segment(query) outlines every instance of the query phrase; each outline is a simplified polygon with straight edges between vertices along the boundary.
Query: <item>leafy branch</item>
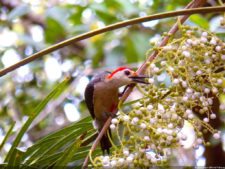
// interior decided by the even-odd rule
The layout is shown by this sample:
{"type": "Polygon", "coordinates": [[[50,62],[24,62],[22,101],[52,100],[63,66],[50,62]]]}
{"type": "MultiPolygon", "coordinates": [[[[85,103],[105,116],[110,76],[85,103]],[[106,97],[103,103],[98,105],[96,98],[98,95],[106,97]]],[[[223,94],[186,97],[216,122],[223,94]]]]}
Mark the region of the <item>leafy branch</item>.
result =
{"type": "Polygon", "coordinates": [[[220,6],[222,7],[207,7],[191,9],[187,9],[176,11],[161,13],[147,16],[124,21],[114,24],[107,26],[103,28],[92,31],[76,36],[61,42],[51,46],[36,53],[8,67],[1,70],[0,71],[0,77],[16,69],[33,61],[41,57],[54,51],[69,45],[76,42],[104,33],[110,31],[124,27],[140,23],[154,20],[158,19],[162,19],[172,17],[184,15],[188,15],[200,13],[214,13],[221,12],[225,11],[225,6],[220,6]]]}

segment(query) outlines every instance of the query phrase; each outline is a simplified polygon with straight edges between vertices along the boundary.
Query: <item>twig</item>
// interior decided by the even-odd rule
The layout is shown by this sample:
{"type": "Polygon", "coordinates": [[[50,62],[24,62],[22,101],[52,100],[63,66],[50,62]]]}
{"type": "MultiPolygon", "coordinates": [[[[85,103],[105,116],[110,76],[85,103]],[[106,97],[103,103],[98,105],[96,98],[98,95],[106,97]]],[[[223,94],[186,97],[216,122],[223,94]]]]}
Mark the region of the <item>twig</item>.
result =
{"type": "Polygon", "coordinates": [[[177,11],[161,13],[143,17],[133,19],[121,22],[107,26],[101,29],[99,29],[82,34],[71,38],[51,46],[28,57],[20,61],[13,65],[8,67],[1,70],[0,71],[0,77],[24,65],[33,61],[38,58],[42,57],[42,56],[50,53],[61,48],[69,45],[78,41],[80,41],[91,37],[100,34],[117,29],[131,25],[153,20],[166,18],[184,15],[187,15],[199,13],[212,13],[221,12],[225,11],[225,7],[224,6],[220,7],[208,7],[192,9],[186,9],[177,11]]]}
{"type": "MultiPolygon", "coordinates": [[[[101,131],[96,139],[93,144],[90,150],[91,153],[95,150],[101,139],[104,133],[106,133],[106,132],[108,128],[111,123],[112,117],[109,117],[105,123],[101,131]]],[[[153,60],[157,57],[158,52],[156,51],[154,51],[137,71],[138,74],[143,74],[147,68],[147,62],[149,62],[153,60]]],[[[200,6],[202,6],[205,2],[205,0],[193,0],[185,7],[188,8],[194,8],[200,6]]],[[[129,96],[133,89],[135,85],[132,85],[127,89],[120,100],[120,102],[124,102],[128,96],[129,96]]],[[[178,30],[178,22],[170,29],[169,34],[175,34],[178,30]]],[[[161,42],[159,46],[161,47],[166,45],[167,44],[170,37],[171,36],[166,36],[161,42]]],[[[179,22],[180,22],[181,25],[183,23],[188,19],[189,15],[186,15],[182,17],[179,22]]],[[[87,168],[89,155],[85,159],[82,169],[87,168]]],[[[112,113],[116,113],[118,111],[116,110],[112,113]]]]}

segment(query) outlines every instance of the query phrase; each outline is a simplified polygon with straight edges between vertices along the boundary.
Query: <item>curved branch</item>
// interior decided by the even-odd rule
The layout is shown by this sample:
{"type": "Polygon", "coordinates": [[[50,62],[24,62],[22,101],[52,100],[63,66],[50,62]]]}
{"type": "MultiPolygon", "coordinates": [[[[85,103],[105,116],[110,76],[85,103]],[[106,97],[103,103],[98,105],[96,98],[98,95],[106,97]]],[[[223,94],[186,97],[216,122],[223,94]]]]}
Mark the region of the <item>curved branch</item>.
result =
{"type": "Polygon", "coordinates": [[[8,67],[1,70],[0,71],[0,77],[24,65],[33,61],[38,58],[42,57],[42,56],[50,53],[61,48],[69,45],[75,42],[83,40],[99,34],[100,34],[117,29],[131,25],[154,20],[184,15],[187,15],[201,13],[211,13],[224,12],[225,10],[225,6],[220,6],[222,7],[209,7],[190,9],[186,9],[177,11],[161,13],[143,17],[133,19],[121,22],[107,26],[101,29],[99,29],[82,34],[71,38],[51,46],[28,57],[20,61],[13,65],[8,67]]]}

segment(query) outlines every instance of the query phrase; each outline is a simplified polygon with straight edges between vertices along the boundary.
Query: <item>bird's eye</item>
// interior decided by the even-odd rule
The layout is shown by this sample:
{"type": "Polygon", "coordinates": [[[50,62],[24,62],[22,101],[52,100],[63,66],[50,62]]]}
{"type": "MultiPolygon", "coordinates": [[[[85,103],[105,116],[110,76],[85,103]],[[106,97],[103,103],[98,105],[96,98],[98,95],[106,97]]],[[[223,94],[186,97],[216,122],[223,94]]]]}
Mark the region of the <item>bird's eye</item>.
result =
{"type": "Polygon", "coordinates": [[[125,70],[127,71],[124,71],[124,74],[127,76],[129,76],[131,72],[129,70],[125,70]]]}

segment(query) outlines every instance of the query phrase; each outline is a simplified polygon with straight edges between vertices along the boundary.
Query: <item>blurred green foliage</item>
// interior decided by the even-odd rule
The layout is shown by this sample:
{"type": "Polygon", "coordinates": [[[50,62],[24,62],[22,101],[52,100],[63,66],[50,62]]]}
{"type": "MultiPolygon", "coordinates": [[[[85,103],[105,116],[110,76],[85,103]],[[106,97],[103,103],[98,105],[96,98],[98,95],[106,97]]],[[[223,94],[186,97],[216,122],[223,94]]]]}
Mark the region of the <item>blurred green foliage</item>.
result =
{"type": "MultiPolygon", "coordinates": [[[[161,34],[169,29],[176,20],[174,19],[167,19],[155,23],[151,22],[132,26],[118,30],[112,31],[71,45],[39,59],[5,76],[0,79],[1,88],[0,97],[0,137],[3,138],[9,130],[10,132],[10,137],[0,153],[0,162],[3,162],[16,136],[27,118],[30,118],[36,107],[41,101],[45,100],[47,96],[55,85],[64,79],[65,76],[75,74],[76,77],[65,93],[59,95],[57,99],[48,103],[47,107],[42,107],[41,112],[24,135],[18,147],[28,148],[21,160],[31,154],[35,155],[35,151],[41,153],[44,147],[51,145],[51,135],[39,140],[42,137],[58,129],[62,129],[73,121],[69,117],[66,113],[65,105],[68,103],[74,103],[74,109],[80,113],[81,119],[89,115],[83,104],[83,95],[82,91],[85,86],[85,79],[79,80],[83,76],[85,76],[83,72],[92,71],[91,67],[103,70],[107,69],[111,70],[115,67],[121,65],[134,65],[145,60],[145,53],[151,47],[150,42],[158,38],[161,34]],[[40,150],[36,149],[33,153],[29,150],[41,144],[40,150]],[[15,120],[16,124],[11,133],[10,127],[15,120]]],[[[14,2],[12,1],[0,1],[0,65],[1,69],[10,65],[21,59],[61,41],[79,34],[103,27],[107,25],[137,17],[183,8],[190,1],[162,0],[105,0],[46,1],[27,1],[19,0],[14,2]]],[[[59,147],[53,148],[47,156],[40,157],[40,161],[42,160],[48,165],[58,160],[63,162],[64,156],[69,155],[72,159],[80,160],[86,155],[88,148],[83,148],[77,149],[77,145],[81,144],[79,138],[84,130],[75,137],[69,133],[59,137],[53,134],[55,143],[60,142],[63,138],[68,136],[69,140],[68,145],[63,148],[59,147]],[[72,157],[71,156],[70,148],[73,153],[80,154],[72,157]],[[66,150],[64,154],[62,150],[66,150]]],[[[200,26],[206,29],[210,28],[209,23],[217,16],[207,15],[193,15],[187,24],[192,24],[200,26]]],[[[94,134],[90,128],[91,124],[89,119],[88,126],[91,131],[88,135],[94,134]]],[[[22,150],[14,149],[18,154],[24,154],[22,150]]],[[[68,127],[61,131],[67,131],[68,127]]],[[[74,126],[76,128],[79,123],[74,126]]]]}

